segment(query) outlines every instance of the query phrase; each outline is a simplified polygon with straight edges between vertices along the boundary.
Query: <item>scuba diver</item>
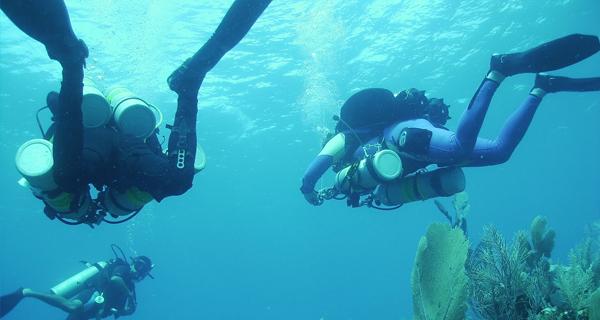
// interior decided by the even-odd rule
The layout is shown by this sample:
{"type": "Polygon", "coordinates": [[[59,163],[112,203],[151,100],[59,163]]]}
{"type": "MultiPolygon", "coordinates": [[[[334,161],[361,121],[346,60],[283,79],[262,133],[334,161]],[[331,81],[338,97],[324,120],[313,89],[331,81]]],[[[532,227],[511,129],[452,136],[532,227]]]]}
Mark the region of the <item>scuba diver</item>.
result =
{"type": "Polygon", "coordinates": [[[135,284],[148,277],[155,279],[150,273],[154,266],[149,258],[145,256],[132,257],[130,264],[119,246],[112,244],[111,248],[116,257],[107,262],[101,261],[92,264],[80,261],[86,265],[85,269],[50,289],[50,293],[37,292],[28,288],[20,288],[14,292],[0,297],[0,318],[4,317],[24,298],[34,298],[69,313],[67,320],[99,319],[108,317],[112,315],[116,317],[134,314],[137,306],[135,284]],[[116,253],[115,248],[120,251],[121,257],[116,253]]]}
{"type": "MultiPolygon", "coordinates": [[[[86,44],[76,36],[71,26],[69,15],[63,0],[0,0],[0,7],[15,25],[32,38],[44,44],[50,58],[59,62],[63,69],[60,93],[50,93],[47,98],[48,106],[53,114],[54,128],[44,135],[53,141],[34,141],[24,144],[17,153],[17,167],[25,180],[20,182],[46,203],[45,213],[51,220],[56,218],[67,224],[87,224],[93,227],[104,221],[108,223],[118,223],[126,221],[136,215],[144,205],[153,199],[159,201],[170,196],[181,195],[191,188],[195,173],[204,167],[204,153],[198,162],[196,125],[199,89],[205,76],[230,49],[240,42],[272,0],[235,0],[211,38],[189,59],[173,72],[168,79],[169,88],[178,94],[176,114],[169,138],[166,154],[162,150],[155,131],[145,135],[136,135],[121,129],[117,120],[113,120],[106,126],[84,128],[86,116],[82,110],[85,60],[89,53],[86,44]],[[129,216],[121,221],[112,221],[105,218],[108,213],[113,217],[129,216]],[[90,194],[90,184],[98,190],[98,197],[93,200],[90,194]]],[[[115,108],[113,118],[117,118],[120,114],[115,108]]],[[[135,95],[124,100],[138,99],[145,103],[135,95]]]]}
{"type": "Polygon", "coordinates": [[[464,190],[466,181],[461,167],[472,167],[496,165],[506,162],[524,136],[542,99],[547,93],[600,91],[600,77],[579,79],[555,76],[542,73],[567,67],[591,56],[600,50],[600,43],[597,36],[574,34],[548,42],[524,52],[508,54],[495,54],[491,57],[490,68],[467,108],[460,117],[456,133],[443,127],[449,118],[447,105],[440,99],[425,99],[423,90],[409,89],[395,96],[389,90],[376,88],[363,90],[350,97],[342,107],[340,117],[335,116],[333,120],[338,120],[337,133],[324,147],[305,172],[300,189],[308,203],[318,206],[328,199],[346,199],[349,206],[356,207],[365,205],[386,210],[398,208],[405,203],[442,196],[449,196],[464,190]],[[505,122],[496,139],[486,139],[478,137],[484,119],[494,93],[505,78],[521,73],[537,73],[533,88],[522,104],[505,122]],[[334,187],[324,188],[318,192],[314,189],[317,182],[330,166],[337,173],[334,187]],[[426,169],[430,165],[437,165],[437,169],[431,171],[426,169]]]}

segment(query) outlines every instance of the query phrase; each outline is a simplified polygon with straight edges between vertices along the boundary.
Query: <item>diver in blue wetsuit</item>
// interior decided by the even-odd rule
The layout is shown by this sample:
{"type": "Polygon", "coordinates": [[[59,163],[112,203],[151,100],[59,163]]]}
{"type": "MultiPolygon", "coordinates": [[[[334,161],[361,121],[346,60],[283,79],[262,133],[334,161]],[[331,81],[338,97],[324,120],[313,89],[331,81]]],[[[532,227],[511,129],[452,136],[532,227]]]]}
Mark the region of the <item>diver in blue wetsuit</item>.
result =
{"type": "MultiPolygon", "coordinates": [[[[425,183],[428,195],[424,195],[418,178],[411,179],[409,184],[398,185],[407,176],[431,164],[446,167],[486,166],[499,164],[507,161],[525,134],[542,99],[546,94],[567,91],[600,91],[600,78],[575,79],[538,73],[560,69],[586,59],[600,50],[599,37],[574,34],[542,45],[525,52],[492,56],[489,70],[467,109],[461,114],[456,133],[443,128],[448,113],[425,118],[427,103],[420,103],[423,107],[420,117],[412,111],[403,113],[397,100],[386,99],[391,108],[397,108],[396,115],[390,116],[397,122],[387,125],[381,130],[376,126],[355,127],[345,122],[343,113],[338,128],[339,134],[332,139],[310,165],[303,177],[301,191],[307,201],[314,205],[321,205],[324,195],[314,191],[315,184],[328,168],[349,156],[356,163],[366,158],[363,171],[360,166],[342,172],[343,176],[338,173],[335,193],[355,194],[351,204],[356,207],[356,196],[372,193],[373,199],[387,205],[395,205],[436,196],[447,196],[464,188],[464,177],[461,172],[454,170],[451,175],[459,182],[449,184],[453,192],[445,191],[442,178],[432,173],[430,182],[425,183]],[[522,73],[537,73],[533,89],[523,103],[505,123],[496,139],[484,139],[478,137],[483,121],[494,93],[504,78],[522,73]],[[382,164],[397,163],[402,166],[401,170],[390,170],[390,176],[376,170],[378,164],[373,161],[387,159],[382,164]],[[369,138],[362,140],[358,149],[354,143],[347,144],[347,139],[359,139],[366,134],[369,138]],[[385,157],[369,158],[383,150],[389,150],[385,157]],[[398,155],[399,160],[394,163],[392,152],[398,155]],[[368,177],[368,183],[360,183],[368,177]],[[401,192],[406,194],[398,195],[393,192],[401,192]],[[376,186],[383,186],[373,192],[376,186]]],[[[380,102],[380,98],[373,99],[366,96],[361,100],[363,105],[369,105],[370,100],[380,102]]],[[[352,164],[347,161],[341,167],[352,164]]]]}
{"type": "Polygon", "coordinates": [[[55,101],[54,105],[49,105],[55,120],[52,143],[53,160],[52,175],[57,188],[33,193],[46,203],[46,213],[51,219],[64,217],[79,223],[96,224],[103,220],[106,210],[114,216],[131,213],[140,209],[123,205],[130,203],[142,205],[153,199],[160,201],[166,197],[183,194],[192,187],[197,144],[196,130],[198,93],[205,75],[242,39],[272,0],[235,0],[211,38],[189,59],[168,78],[168,86],[178,94],[178,103],[174,121],[169,138],[167,154],[163,153],[155,133],[145,140],[131,135],[106,129],[84,130],[81,103],[85,60],[88,56],[88,49],[84,42],[77,38],[71,26],[68,12],[63,0],[0,0],[0,7],[19,28],[33,38],[45,45],[50,58],[59,61],[63,68],[63,79],[59,95],[49,95],[48,100],[55,101]],[[98,199],[90,200],[89,189],[90,183],[102,192],[98,199]],[[119,193],[112,195],[102,193],[106,185],[119,193]],[[120,203],[113,198],[119,195],[125,198],[126,203],[120,203]],[[109,200],[116,209],[109,211],[109,200]],[[53,203],[61,203],[60,208],[53,203]]]}

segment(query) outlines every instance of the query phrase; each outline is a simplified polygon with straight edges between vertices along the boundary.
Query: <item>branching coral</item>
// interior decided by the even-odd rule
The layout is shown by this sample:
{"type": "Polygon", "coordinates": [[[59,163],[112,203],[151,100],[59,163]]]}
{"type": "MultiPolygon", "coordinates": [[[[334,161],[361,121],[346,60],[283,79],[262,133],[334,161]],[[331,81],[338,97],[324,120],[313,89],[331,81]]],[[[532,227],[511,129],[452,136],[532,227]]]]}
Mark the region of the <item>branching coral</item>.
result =
{"type": "Polygon", "coordinates": [[[579,311],[589,306],[589,299],[593,284],[593,275],[591,269],[584,269],[579,265],[572,264],[570,267],[559,266],[556,275],[555,284],[560,290],[560,292],[563,296],[565,301],[568,305],[568,308],[574,311],[579,311]]]}
{"type": "Polygon", "coordinates": [[[592,229],[588,230],[588,237],[585,239],[572,250],[569,256],[570,266],[558,266],[554,283],[563,299],[567,304],[567,309],[577,312],[591,307],[593,299],[592,294],[597,291],[600,284],[600,251],[598,245],[594,237],[598,237],[598,230],[592,229]]]}
{"type": "Polygon", "coordinates": [[[482,319],[522,319],[527,314],[523,305],[528,288],[527,275],[527,265],[526,261],[530,251],[527,246],[526,233],[521,231],[516,234],[512,244],[508,244],[500,233],[492,225],[485,226],[481,244],[477,247],[470,260],[468,269],[470,292],[469,304],[473,311],[482,319]]]}

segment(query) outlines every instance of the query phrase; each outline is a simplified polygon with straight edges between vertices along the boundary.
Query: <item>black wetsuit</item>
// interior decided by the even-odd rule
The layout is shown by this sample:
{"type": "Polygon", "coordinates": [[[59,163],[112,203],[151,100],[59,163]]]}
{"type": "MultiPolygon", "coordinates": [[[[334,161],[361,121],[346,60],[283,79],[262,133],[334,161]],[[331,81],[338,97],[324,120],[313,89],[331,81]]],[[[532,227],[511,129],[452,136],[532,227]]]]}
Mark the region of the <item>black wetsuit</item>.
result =
{"type": "Polygon", "coordinates": [[[103,307],[101,318],[105,318],[115,314],[111,309],[124,310],[129,297],[119,288],[112,287],[110,280],[112,276],[117,276],[123,279],[124,283],[130,291],[135,292],[135,287],[130,266],[120,258],[106,267],[104,277],[93,287],[91,287],[81,292],[73,298],[81,301],[83,305],[81,312],[73,313],[68,316],[65,320],[80,320],[95,319],[103,307]],[[104,305],[95,302],[95,298],[102,293],[104,300],[104,305]]]}
{"type": "Polygon", "coordinates": [[[213,35],[190,60],[179,76],[173,79],[180,85],[170,87],[178,93],[178,104],[173,129],[168,142],[168,156],[156,152],[156,148],[135,137],[106,131],[84,132],[81,106],[83,82],[83,69],[88,48],[75,35],[71,27],[69,16],[63,0],[0,0],[0,7],[15,24],[27,34],[45,45],[51,58],[59,61],[63,67],[63,79],[58,101],[58,107],[54,117],[56,125],[53,142],[54,146],[54,181],[65,191],[75,193],[87,190],[89,183],[97,183],[95,176],[102,176],[106,185],[114,184],[121,189],[131,185],[149,193],[158,201],[170,196],[182,194],[192,187],[196,146],[197,92],[205,76],[229,50],[239,43],[272,0],[235,0],[213,35]],[[93,155],[91,163],[86,153],[91,142],[84,140],[86,136],[104,135],[111,141],[108,161],[98,162],[98,155],[93,155]],[[103,170],[110,170],[102,175],[103,170]]]}

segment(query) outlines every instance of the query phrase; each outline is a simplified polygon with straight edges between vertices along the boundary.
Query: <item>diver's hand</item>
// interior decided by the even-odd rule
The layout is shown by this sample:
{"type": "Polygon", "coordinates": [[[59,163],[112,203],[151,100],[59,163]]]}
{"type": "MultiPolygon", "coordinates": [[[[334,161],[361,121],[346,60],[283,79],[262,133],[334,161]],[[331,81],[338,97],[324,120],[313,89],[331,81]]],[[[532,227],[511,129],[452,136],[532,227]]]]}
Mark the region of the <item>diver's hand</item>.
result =
{"type": "Polygon", "coordinates": [[[128,305],[123,308],[123,310],[121,310],[117,313],[121,316],[125,316],[130,315],[134,313],[136,309],[136,305],[134,304],[132,305],[128,305]]]}
{"type": "Polygon", "coordinates": [[[131,296],[129,297],[126,305],[123,309],[118,311],[118,315],[123,316],[130,315],[134,313],[137,307],[137,304],[132,294],[131,296]]]}
{"type": "Polygon", "coordinates": [[[315,206],[320,206],[323,202],[323,197],[315,191],[313,190],[314,191],[304,194],[304,196],[307,202],[315,206]]]}

